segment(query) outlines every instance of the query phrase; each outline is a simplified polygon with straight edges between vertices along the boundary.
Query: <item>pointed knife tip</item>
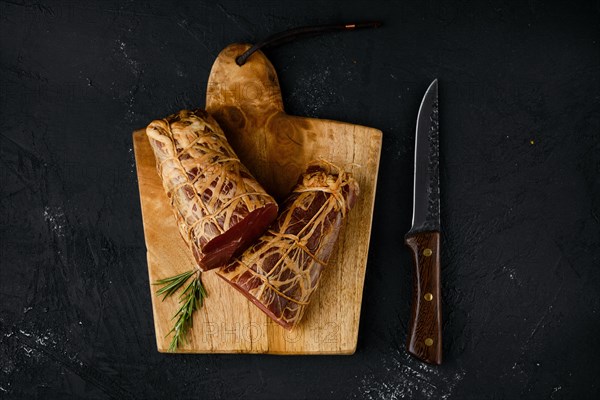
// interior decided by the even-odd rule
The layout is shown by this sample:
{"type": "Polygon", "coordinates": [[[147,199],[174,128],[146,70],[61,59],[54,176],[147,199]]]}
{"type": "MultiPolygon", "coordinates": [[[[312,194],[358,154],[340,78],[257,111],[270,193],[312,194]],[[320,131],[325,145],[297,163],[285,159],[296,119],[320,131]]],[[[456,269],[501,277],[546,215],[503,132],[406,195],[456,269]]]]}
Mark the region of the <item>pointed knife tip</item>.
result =
{"type": "Polygon", "coordinates": [[[426,96],[428,93],[435,92],[435,96],[437,97],[438,85],[438,80],[436,77],[430,84],[426,92],[426,96]]]}

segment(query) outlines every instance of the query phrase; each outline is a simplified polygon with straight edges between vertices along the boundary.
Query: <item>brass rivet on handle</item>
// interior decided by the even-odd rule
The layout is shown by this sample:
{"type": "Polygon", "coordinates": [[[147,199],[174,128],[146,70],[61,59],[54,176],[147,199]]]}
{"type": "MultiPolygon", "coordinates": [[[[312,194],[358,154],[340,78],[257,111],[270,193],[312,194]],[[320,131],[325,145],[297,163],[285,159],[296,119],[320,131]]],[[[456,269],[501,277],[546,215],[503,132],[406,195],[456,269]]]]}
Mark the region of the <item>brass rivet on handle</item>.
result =
{"type": "Polygon", "coordinates": [[[433,297],[432,293],[427,293],[424,295],[424,299],[427,301],[431,301],[433,298],[433,297]]]}
{"type": "Polygon", "coordinates": [[[423,255],[427,257],[431,256],[433,252],[432,251],[430,248],[427,248],[423,250],[423,255]]]}
{"type": "Polygon", "coordinates": [[[434,341],[433,340],[432,338],[426,338],[424,342],[427,347],[428,345],[428,347],[432,346],[434,341]]]}

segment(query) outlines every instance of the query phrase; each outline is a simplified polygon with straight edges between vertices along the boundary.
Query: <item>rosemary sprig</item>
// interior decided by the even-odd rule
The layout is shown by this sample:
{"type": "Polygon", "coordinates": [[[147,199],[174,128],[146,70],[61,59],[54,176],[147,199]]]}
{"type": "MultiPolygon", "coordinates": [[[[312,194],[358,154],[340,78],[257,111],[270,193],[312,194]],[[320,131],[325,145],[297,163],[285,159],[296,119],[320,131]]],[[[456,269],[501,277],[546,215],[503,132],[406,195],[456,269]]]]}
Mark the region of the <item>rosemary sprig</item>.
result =
{"type": "Polygon", "coordinates": [[[155,293],[162,297],[163,301],[184,286],[192,276],[194,276],[179,296],[180,307],[172,319],[176,321],[173,328],[167,335],[174,333],[169,349],[170,352],[174,352],[180,344],[186,342],[189,329],[193,327],[193,313],[201,307],[207,295],[206,291],[202,284],[199,270],[191,270],[172,277],[159,280],[152,284],[163,286],[155,293]]]}

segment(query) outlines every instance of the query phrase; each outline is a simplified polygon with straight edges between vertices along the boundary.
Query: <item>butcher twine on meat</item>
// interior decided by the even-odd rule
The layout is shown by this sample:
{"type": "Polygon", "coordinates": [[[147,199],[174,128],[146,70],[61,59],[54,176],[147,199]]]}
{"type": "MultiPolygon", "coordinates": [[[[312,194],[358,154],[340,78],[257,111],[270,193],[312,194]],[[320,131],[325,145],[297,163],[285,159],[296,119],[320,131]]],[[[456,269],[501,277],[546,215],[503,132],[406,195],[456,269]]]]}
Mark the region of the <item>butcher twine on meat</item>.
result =
{"type": "Polygon", "coordinates": [[[245,249],[259,237],[276,218],[278,208],[276,202],[260,185],[240,162],[216,121],[205,111],[199,109],[191,111],[184,110],[160,120],[151,121],[146,132],[155,155],[157,169],[174,212],[181,235],[190,247],[200,269],[207,270],[224,265],[234,256],[245,249]]]}
{"type": "Polygon", "coordinates": [[[318,285],[322,270],[327,265],[340,231],[343,219],[354,204],[359,191],[358,183],[349,175],[331,163],[320,161],[311,164],[300,178],[298,184],[285,202],[283,210],[271,228],[251,247],[227,266],[217,271],[218,275],[230,283],[277,323],[287,329],[292,329],[301,319],[313,293],[318,285]]]}

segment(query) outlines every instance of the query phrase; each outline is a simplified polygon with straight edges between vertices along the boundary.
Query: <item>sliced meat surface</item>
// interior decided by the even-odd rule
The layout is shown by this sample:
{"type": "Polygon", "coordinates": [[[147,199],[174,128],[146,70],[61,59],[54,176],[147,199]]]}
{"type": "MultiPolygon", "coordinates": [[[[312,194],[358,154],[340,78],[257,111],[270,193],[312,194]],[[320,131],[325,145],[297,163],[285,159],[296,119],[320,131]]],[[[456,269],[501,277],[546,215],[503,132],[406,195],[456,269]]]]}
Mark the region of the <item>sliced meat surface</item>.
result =
{"type": "Polygon", "coordinates": [[[151,122],[146,130],[155,158],[158,172],[174,212],[181,235],[190,247],[200,269],[205,271],[225,265],[233,257],[244,250],[260,236],[277,217],[278,206],[275,201],[261,186],[239,160],[218,124],[206,111],[198,109],[193,111],[185,110],[162,119],[151,122]]]}
{"type": "Polygon", "coordinates": [[[342,227],[342,221],[354,204],[359,192],[358,184],[350,175],[334,165],[322,160],[311,164],[300,178],[297,185],[286,201],[276,222],[256,243],[225,267],[218,270],[217,274],[236,288],[271,318],[286,329],[291,329],[299,323],[319,282],[322,271],[327,265],[342,227]]]}

